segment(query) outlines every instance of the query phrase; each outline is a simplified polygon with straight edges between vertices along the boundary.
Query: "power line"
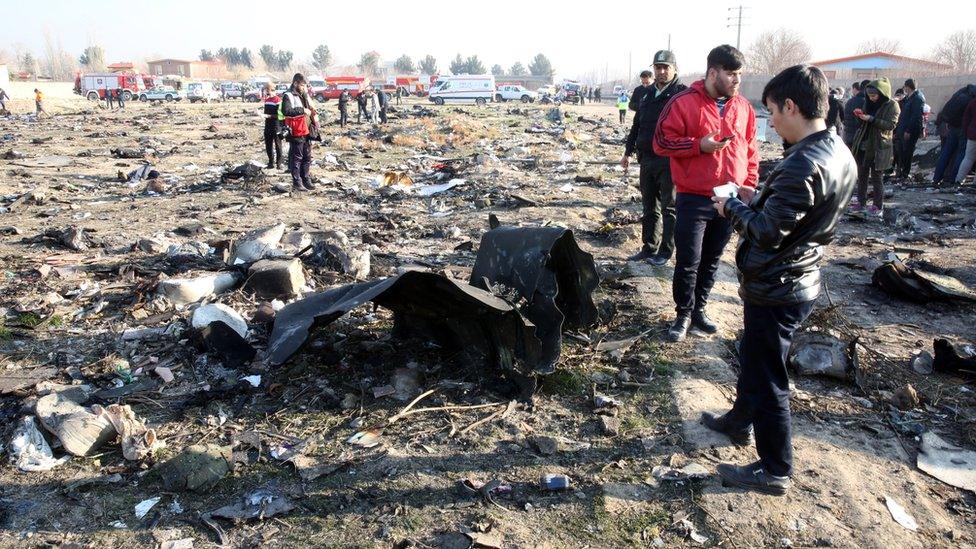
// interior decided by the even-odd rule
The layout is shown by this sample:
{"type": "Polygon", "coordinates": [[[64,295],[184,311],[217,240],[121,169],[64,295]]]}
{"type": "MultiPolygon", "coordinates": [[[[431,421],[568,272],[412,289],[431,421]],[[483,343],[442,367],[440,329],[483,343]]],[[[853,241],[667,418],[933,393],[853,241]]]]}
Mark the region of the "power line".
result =
{"type": "Polygon", "coordinates": [[[750,8],[747,6],[740,5],[738,6],[728,8],[728,11],[733,13],[727,16],[727,28],[736,27],[737,31],[736,49],[741,49],[741,33],[743,25],[743,11],[750,8]]]}

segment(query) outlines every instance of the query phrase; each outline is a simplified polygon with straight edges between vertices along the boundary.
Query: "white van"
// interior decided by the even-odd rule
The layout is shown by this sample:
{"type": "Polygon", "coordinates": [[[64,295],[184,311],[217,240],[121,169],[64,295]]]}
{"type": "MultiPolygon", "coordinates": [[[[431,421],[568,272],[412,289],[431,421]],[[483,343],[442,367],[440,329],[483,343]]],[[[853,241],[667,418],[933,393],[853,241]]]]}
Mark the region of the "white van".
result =
{"type": "Polygon", "coordinates": [[[428,99],[438,105],[442,105],[447,102],[462,103],[472,103],[483,105],[493,100],[496,88],[494,75],[455,75],[439,77],[430,91],[428,99]]]}

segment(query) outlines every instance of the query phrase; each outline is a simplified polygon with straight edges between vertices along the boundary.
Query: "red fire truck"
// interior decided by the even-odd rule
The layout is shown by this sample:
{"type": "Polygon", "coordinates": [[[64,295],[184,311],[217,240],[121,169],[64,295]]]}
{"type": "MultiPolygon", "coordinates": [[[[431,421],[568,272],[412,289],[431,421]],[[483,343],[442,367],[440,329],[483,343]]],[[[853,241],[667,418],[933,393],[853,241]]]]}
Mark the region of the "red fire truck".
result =
{"type": "Polygon", "coordinates": [[[318,101],[326,101],[332,99],[338,99],[343,91],[348,91],[351,97],[355,98],[370,84],[364,77],[358,76],[325,76],[325,89],[314,96],[318,101]]]}
{"type": "Polygon", "coordinates": [[[130,73],[80,73],[76,76],[74,92],[92,101],[104,99],[106,90],[115,90],[121,88],[123,92],[123,100],[128,101],[134,97],[138,97],[139,92],[146,90],[147,86],[141,75],[130,73]]]}

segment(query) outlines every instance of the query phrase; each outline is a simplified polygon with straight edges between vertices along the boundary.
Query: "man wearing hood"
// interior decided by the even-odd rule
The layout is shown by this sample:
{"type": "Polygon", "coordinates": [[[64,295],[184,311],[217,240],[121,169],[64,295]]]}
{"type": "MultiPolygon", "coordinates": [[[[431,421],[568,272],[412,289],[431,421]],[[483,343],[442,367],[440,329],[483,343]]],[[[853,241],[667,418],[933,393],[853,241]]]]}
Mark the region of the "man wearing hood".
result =
{"type": "Polygon", "coordinates": [[[626,170],[629,166],[629,157],[636,151],[640,168],[640,186],[643,210],[642,221],[642,249],[629,259],[635,261],[645,260],[656,266],[664,265],[670,259],[674,249],[674,235],[675,217],[674,204],[675,192],[671,177],[669,159],[656,154],[653,149],[653,137],[659,117],[671,97],[687,88],[678,78],[676,70],[676,60],[674,54],[667,50],[660,50],[653,57],[654,83],[641,99],[626,142],[625,153],[620,163],[626,170]]]}
{"type": "Polygon", "coordinates": [[[970,84],[954,93],[939,113],[936,120],[936,124],[944,123],[947,128],[947,134],[936,166],[933,175],[933,184],[951,183],[957,174],[964,155],[966,140],[962,126],[962,119],[966,108],[969,102],[976,97],[976,84],[970,84]]]}
{"type": "Polygon", "coordinates": [[[892,99],[890,82],[885,76],[871,82],[866,88],[866,102],[863,110],[856,110],[855,114],[860,120],[860,125],[855,134],[852,151],[859,167],[858,189],[856,200],[851,202],[851,209],[856,212],[864,209],[867,199],[868,182],[871,181],[873,190],[873,203],[865,209],[870,216],[881,217],[883,210],[883,173],[893,165],[893,134],[900,112],[899,103],[892,99]]]}

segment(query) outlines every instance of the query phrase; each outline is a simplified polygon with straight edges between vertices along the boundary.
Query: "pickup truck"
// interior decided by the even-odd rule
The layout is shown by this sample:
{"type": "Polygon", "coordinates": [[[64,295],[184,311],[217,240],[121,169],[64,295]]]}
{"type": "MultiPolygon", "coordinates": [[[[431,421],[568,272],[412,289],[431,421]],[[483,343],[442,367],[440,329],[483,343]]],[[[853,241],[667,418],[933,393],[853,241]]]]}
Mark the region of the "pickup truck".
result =
{"type": "Polygon", "coordinates": [[[171,86],[157,86],[141,92],[139,96],[139,100],[144,102],[149,101],[181,101],[184,97],[184,93],[171,86]]]}
{"type": "Polygon", "coordinates": [[[536,101],[539,97],[539,93],[526,89],[519,85],[503,85],[498,88],[495,98],[496,102],[517,101],[524,103],[528,103],[536,101]]]}

